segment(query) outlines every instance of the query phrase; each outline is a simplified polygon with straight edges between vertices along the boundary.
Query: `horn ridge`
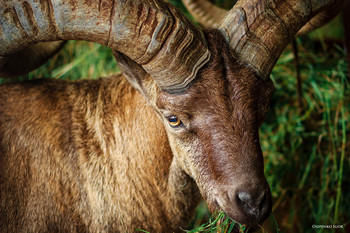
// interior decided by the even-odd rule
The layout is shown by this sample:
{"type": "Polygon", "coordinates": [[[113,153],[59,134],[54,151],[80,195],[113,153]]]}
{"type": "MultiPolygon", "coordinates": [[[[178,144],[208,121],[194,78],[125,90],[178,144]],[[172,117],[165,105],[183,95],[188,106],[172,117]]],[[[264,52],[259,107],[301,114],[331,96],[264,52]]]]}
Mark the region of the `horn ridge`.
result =
{"type": "Polygon", "coordinates": [[[344,0],[328,0],[320,1],[312,0],[308,1],[292,0],[255,0],[253,1],[239,0],[231,10],[226,15],[218,28],[225,36],[235,54],[237,54],[239,59],[243,62],[250,65],[256,72],[260,76],[264,78],[268,78],[277,60],[284,49],[289,42],[299,30],[302,27],[311,19],[320,12],[321,12],[331,5],[344,0]],[[244,19],[243,15],[247,16],[244,19]]]}
{"type": "Polygon", "coordinates": [[[183,0],[183,2],[186,7],[192,16],[202,25],[207,28],[214,28],[218,27],[218,26],[228,11],[228,10],[223,9],[213,4],[207,0],[183,0]]]}
{"type": "Polygon", "coordinates": [[[192,82],[196,77],[197,71],[208,62],[210,58],[210,53],[207,47],[202,31],[198,30],[184,18],[184,16],[177,11],[170,9],[174,19],[173,28],[167,37],[159,52],[159,56],[155,56],[151,61],[143,66],[147,72],[151,67],[151,69],[157,70],[157,75],[153,76],[157,81],[161,89],[168,91],[170,93],[176,94],[184,92],[188,88],[189,88],[192,82]],[[158,58],[166,57],[171,54],[174,54],[179,59],[167,61],[167,66],[171,69],[176,71],[176,75],[183,78],[179,78],[170,76],[168,71],[163,69],[162,66],[154,65],[155,64],[163,64],[158,58]],[[188,25],[184,24],[185,21],[188,25]]]}

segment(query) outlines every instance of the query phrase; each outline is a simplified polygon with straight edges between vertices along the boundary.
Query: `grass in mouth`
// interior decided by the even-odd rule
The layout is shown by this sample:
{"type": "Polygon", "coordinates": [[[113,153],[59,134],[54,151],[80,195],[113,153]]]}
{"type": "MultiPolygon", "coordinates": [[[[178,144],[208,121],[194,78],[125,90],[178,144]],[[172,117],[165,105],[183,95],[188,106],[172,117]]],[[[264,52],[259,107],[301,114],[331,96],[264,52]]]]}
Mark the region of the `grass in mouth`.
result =
{"type": "MultiPolygon", "coordinates": [[[[216,212],[211,216],[207,222],[191,230],[184,230],[184,232],[191,233],[231,233],[235,232],[244,233],[248,233],[249,229],[247,226],[241,224],[236,222],[229,217],[222,211],[217,211],[219,212],[216,212]]],[[[271,214],[267,221],[268,226],[266,232],[271,232],[269,231],[276,233],[280,233],[280,231],[276,220],[273,214],[271,214]]],[[[144,230],[138,229],[137,230],[137,231],[147,233],[151,233],[149,232],[144,230]]],[[[260,231],[259,230],[256,232],[265,232],[265,230],[261,227],[260,231]]]]}
{"type": "Polygon", "coordinates": [[[190,233],[208,233],[212,232],[227,233],[233,232],[234,229],[237,228],[240,230],[238,231],[243,233],[248,232],[248,228],[244,225],[238,223],[233,220],[227,216],[224,212],[220,211],[213,214],[207,223],[205,223],[196,228],[192,230],[185,230],[185,232],[190,233]]]}
{"type": "MultiPolygon", "coordinates": [[[[249,229],[244,225],[240,224],[236,222],[230,218],[222,211],[217,211],[219,212],[215,212],[209,219],[208,222],[205,223],[191,230],[184,230],[184,232],[191,233],[210,233],[214,232],[221,233],[229,233],[234,232],[233,230],[238,228],[240,233],[244,233],[248,232],[249,229]]],[[[144,230],[138,229],[136,230],[142,232],[147,233],[151,233],[149,232],[144,230]]]]}

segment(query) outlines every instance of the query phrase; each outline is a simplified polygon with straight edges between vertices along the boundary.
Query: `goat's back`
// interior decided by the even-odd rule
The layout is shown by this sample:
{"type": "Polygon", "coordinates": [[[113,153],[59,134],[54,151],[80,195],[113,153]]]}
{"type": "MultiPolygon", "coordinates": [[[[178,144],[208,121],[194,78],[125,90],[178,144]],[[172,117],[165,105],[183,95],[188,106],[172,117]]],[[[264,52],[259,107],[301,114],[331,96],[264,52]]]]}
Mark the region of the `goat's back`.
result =
{"type": "Polygon", "coordinates": [[[66,226],[73,225],[68,223],[74,221],[74,216],[52,214],[64,211],[68,206],[73,196],[65,196],[67,206],[61,206],[54,202],[60,200],[65,183],[70,183],[68,193],[77,192],[76,182],[71,171],[76,163],[72,157],[76,152],[72,139],[72,105],[70,97],[67,93],[67,87],[66,82],[57,81],[37,80],[38,81],[18,84],[8,84],[0,86],[0,184],[1,202],[0,207],[1,213],[0,228],[5,231],[14,232],[19,229],[26,229],[30,231],[35,231],[37,225],[48,225],[48,230],[55,231],[55,226],[50,226],[49,222],[67,222],[66,226]],[[28,229],[31,225],[34,229],[28,229]]]}

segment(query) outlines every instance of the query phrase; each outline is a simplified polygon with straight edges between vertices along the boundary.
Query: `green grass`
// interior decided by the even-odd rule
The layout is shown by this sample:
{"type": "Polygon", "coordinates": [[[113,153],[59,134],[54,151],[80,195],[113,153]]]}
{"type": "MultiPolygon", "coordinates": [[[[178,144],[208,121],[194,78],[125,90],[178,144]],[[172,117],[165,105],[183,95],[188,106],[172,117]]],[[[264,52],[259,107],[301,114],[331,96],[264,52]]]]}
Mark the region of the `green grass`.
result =
{"type": "Polygon", "coordinates": [[[215,213],[211,216],[207,222],[191,230],[185,230],[185,232],[190,233],[195,233],[199,232],[204,233],[218,232],[225,233],[229,233],[233,232],[234,229],[238,229],[240,230],[238,231],[243,233],[248,232],[248,228],[245,226],[238,223],[237,223],[228,217],[224,212],[220,211],[215,213]]]}
{"type": "MultiPolygon", "coordinates": [[[[349,142],[350,134],[350,94],[347,67],[343,50],[336,46],[324,49],[309,38],[303,38],[298,40],[301,53],[301,62],[303,85],[304,114],[299,114],[297,102],[296,83],[291,53],[288,48],[277,64],[271,76],[276,86],[276,90],[272,99],[272,106],[265,123],[261,129],[261,142],[265,157],[265,172],[275,200],[274,210],[276,216],[281,216],[279,224],[284,232],[315,232],[311,225],[324,225],[339,224],[345,226],[349,224],[349,211],[350,206],[349,179],[350,175],[349,168],[350,163],[349,156],[350,146],[349,142]]],[[[335,232],[334,229],[318,229],[317,232],[335,232]]]]}
{"type": "MultiPolygon", "coordinates": [[[[340,45],[332,42],[342,37],[341,22],[327,28],[337,29],[332,36],[322,36],[327,29],[322,29],[310,35],[298,39],[303,96],[304,112],[300,115],[297,96],[295,68],[293,64],[293,56],[290,45],[281,56],[273,71],[271,76],[276,88],[271,101],[271,108],[260,131],[261,144],[265,161],[265,174],[270,185],[274,203],[273,208],[274,216],[270,217],[260,232],[287,232],[328,232],[345,232],[349,230],[350,208],[350,87],[344,51],[340,45]],[[341,225],[345,228],[338,230],[332,229],[312,228],[313,225],[333,225],[341,225]]],[[[96,78],[114,73],[119,71],[109,48],[85,42],[68,42],[64,49],[39,69],[27,75],[11,81],[18,81],[46,77],[74,80],[81,78],[96,78]]],[[[204,222],[209,222],[210,227],[215,227],[217,214],[212,219],[204,202],[197,209],[195,219],[189,219],[190,224],[187,229],[204,228],[204,222]]],[[[230,222],[227,220],[225,227],[230,228],[230,222]]],[[[228,1],[221,0],[222,5],[228,1]]]]}
{"type": "MultiPolygon", "coordinates": [[[[184,230],[184,232],[191,233],[213,233],[217,232],[222,233],[232,233],[236,230],[237,230],[241,233],[247,233],[250,229],[245,226],[238,223],[237,223],[228,217],[224,212],[220,211],[211,215],[211,217],[204,223],[191,230],[184,230]]],[[[138,229],[137,231],[148,233],[150,232],[138,229]]],[[[275,224],[277,224],[276,221],[275,224]]]]}

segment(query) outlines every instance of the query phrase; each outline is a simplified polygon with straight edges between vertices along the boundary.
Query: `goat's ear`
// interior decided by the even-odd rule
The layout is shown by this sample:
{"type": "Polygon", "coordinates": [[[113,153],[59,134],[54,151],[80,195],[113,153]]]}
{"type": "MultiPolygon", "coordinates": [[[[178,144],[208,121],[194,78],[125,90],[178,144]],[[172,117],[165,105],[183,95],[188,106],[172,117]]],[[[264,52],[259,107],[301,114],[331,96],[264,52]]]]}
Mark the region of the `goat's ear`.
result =
{"type": "Polygon", "coordinates": [[[152,80],[151,79],[150,75],[142,68],[143,67],[125,55],[114,50],[113,54],[117,62],[119,67],[124,75],[132,86],[143,94],[146,94],[145,91],[147,84],[145,84],[152,80]]]}

